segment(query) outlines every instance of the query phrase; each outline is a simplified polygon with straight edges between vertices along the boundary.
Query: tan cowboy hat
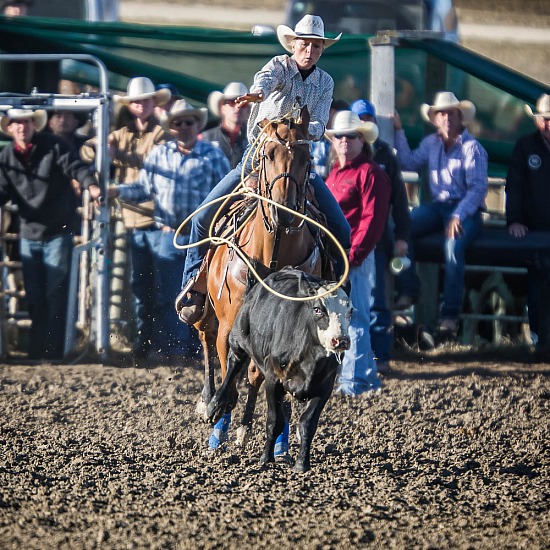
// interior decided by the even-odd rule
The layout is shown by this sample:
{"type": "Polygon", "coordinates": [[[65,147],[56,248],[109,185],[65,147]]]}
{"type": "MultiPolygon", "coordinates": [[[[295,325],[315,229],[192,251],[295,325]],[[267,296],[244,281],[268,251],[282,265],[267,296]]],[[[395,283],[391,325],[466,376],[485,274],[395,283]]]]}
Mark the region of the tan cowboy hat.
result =
{"type": "Polygon", "coordinates": [[[47,111],[39,109],[34,111],[29,109],[15,109],[13,108],[8,110],[6,114],[0,118],[0,128],[3,133],[8,134],[7,130],[8,126],[11,122],[16,120],[33,119],[34,121],[37,133],[46,127],[47,119],[47,111]]]}
{"type": "Polygon", "coordinates": [[[242,82],[230,82],[224,88],[223,92],[215,91],[209,94],[207,102],[210,112],[218,118],[220,115],[220,102],[227,100],[233,100],[248,93],[248,88],[242,82]]]}
{"type": "Polygon", "coordinates": [[[136,77],[129,80],[127,88],[127,96],[114,95],[113,98],[114,102],[126,105],[133,101],[137,101],[149,98],[155,98],[157,105],[163,105],[170,99],[171,95],[170,90],[165,88],[156,91],[154,84],[149,78],[143,77],[136,77]]]}
{"type": "Polygon", "coordinates": [[[466,125],[473,121],[476,111],[475,105],[470,101],[467,100],[459,101],[453,92],[446,91],[436,93],[434,100],[434,105],[422,104],[420,110],[422,118],[427,122],[434,124],[434,120],[433,118],[436,112],[449,110],[454,108],[460,110],[462,114],[462,121],[464,125],[466,125]]]}
{"type": "Polygon", "coordinates": [[[312,15],[307,14],[296,24],[294,32],[290,27],[281,24],[277,28],[277,35],[280,43],[288,52],[292,53],[291,43],[297,38],[310,38],[323,40],[325,44],[325,49],[336,43],[342,37],[342,32],[334,39],[326,38],[324,34],[324,22],[320,16],[312,15]]]}
{"type": "Polygon", "coordinates": [[[194,107],[184,99],[180,99],[175,102],[168,113],[163,113],[160,122],[161,125],[165,131],[169,130],[171,121],[176,118],[180,118],[186,116],[190,116],[195,117],[198,121],[198,133],[206,126],[208,114],[208,110],[205,108],[198,108],[194,107]]]}
{"type": "Polygon", "coordinates": [[[333,123],[332,128],[326,130],[326,134],[331,137],[338,134],[343,134],[353,132],[358,132],[362,134],[366,142],[371,144],[375,142],[379,134],[378,126],[374,123],[369,121],[362,121],[356,113],[348,110],[344,110],[336,113],[333,119],[333,123]]]}
{"type": "Polygon", "coordinates": [[[538,99],[536,105],[536,111],[538,112],[533,112],[530,106],[526,104],[525,106],[525,110],[528,115],[534,117],[542,117],[546,119],[550,119],[550,94],[542,94],[538,99]]]}

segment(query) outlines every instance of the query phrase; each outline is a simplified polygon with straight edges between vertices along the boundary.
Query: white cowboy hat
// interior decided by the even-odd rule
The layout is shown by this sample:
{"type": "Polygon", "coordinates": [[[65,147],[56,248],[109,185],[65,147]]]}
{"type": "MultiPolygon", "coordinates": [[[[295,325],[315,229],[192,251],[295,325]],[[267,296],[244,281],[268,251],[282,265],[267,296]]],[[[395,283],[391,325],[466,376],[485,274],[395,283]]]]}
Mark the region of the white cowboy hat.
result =
{"type": "Polygon", "coordinates": [[[446,91],[436,93],[434,100],[434,105],[422,104],[420,108],[420,112],[423,119],[427,122],[434,124],[434,116],[436,112],[449,110],[454,108],[460,110],[462,114],[462,121],[464,125],[466,125],[473,121],[476,111],[475,105],[470,101],[467,100],[459,101],[453,92],[446,91]]]}
{"type": "Polygon", "coordinates": [[[169,101],[171,94],[170,89],[164,88],[156,91],[154,84],[149,78],[143,77],[136,77],[129,80],[127,87],[127,96],[114,95],[113,99],[115,103],[119,103],[126,105],[133,101],[137,101],[149,98],[155,98],[157,105],[162,105],[169,101]]]}
{"type": "Polygon", "coordinates": [[[220,115],[220,102],[227,100],[233,100],[248,93],[248,88],[242,82],[230,82],[224,88],[223,92],[215,91],[210,93],[207,101],[208,107],[212,114],[219,118],[220,115]]]}
{"type": "Polygon", "coordinates": [[[48,116],[45,110],[17,109],[12,108],[8,110],[6,114],[0,118],[0,128],[3,133],[8,134],[7,130],[8,126],[11,122],[16,120],[33,119],[34,121],[37,133],[46,127],[48,116]]]}
{"type": "Polygon", "coordinates": [[[325,49],[336,43],[342,37],[342,32],[334,39],[326,38],[324,34],[324,24],[322,18],[318,16],[307,14],[296,24],[294,32],[290,27],[283,25],[277,26],[277,35],[280,43],[286,50],[292,53],[292,49],[291,45],[294,39],[299,38],[304,38],[319,39],[324,41],[325,49]]]}
{"type": "Polygon", "coordinates": [[[378,127],[375,123],[367,121],[362,121],[356,113],[348,110],[344,110],[336,113],[333,119],[333,123],[332,128],[326,130],[326,134],[331,137],[338,134],[343,134],[353,132],[358,132],[362,134],[366,142],[371,144],[375,142],[378,137],[379,133],[378,127]]]}
{"type": "Polygon", "coordinates": [[[538,99],[536,105],[536,111],[538,112],[533,112],[530,106],[526,104],[525,106],[525,110],[527,114],[533,117],[542,117],[546,119],[550,119],[550,94],[542,94],[538,99]]]}
{"type": "Polygon", "coordinates": [[[186,116],[190,116],[195,117],[198,121],[198,133],[205,127],[207,122],[208,112],[206,108],[200,108],[194,107],[184,99],[180,99],[173,104],[168,113],[163,113],[161,117],[160,124],[166,132],[170,129],[170,124],[172,120],[186,116]]]}

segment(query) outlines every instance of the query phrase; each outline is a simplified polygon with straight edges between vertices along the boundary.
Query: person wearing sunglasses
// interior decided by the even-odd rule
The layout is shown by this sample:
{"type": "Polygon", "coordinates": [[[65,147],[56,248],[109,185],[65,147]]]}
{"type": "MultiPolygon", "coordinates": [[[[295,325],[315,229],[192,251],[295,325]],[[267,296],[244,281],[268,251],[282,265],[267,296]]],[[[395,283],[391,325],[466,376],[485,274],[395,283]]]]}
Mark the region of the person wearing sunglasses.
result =
{"type": "Polygon", "coordinates": [[[335,114],[332,128],[325,133],[333,140],[333,148],[337,160],[326,181],[328,187],[338,202],[351,228],[351,248],[349,253],[351,292],[351,298],[354,308],[349,330],[351,346],[344,356],[335,389],[336,393],[351,396],[381,389],[381,385],[370,341],[370,318],[371,296],[375,276],[374,249],[385,230],[392,187],[389,176],[373,159],[372,145],[378,137],[378,127],[373,122],[361,121],[356,113],[346,110],[335,114]]]}
{"type": "MultiPolygon", "coordinates": [[[[296,24],[295,31],[284,25],[280,25],[277,30],[279,42],[290,55],[275,56],[256,74],[250,92],[236,98],[236,107],[241,108],[252,105],[248,123],[248,137],[249,147],[253,147],[261,130],[258,125],[263,119],[274,120],[290,116],[306,105],[310,114],[309,133],[308,138],[313,141],[319,141],[324,135],[333,96],[334,82],[331,76],[316,65],[324,50],[337,42],[341,35],[333,39],[325,38],[323,21],[320,16],[306,15],[296,24]]],[[[201,263],[209,247],[207,244],[191,248],[188,253],[182,280],[182,290],[176,300],[176,308],[183,322],[194,324],[202,317],[206,296],[194,288],[201,263]]],[[[350,248],[350,227],[339,206],[321,178],[312,171],[310,179],[318,204],[326,217],[329,230],[335,235],[344,249],[350,248]]],[[[252,159],[254,155],[248,155],[248,148],[243,157],[243,161],[221,181],[205,200],[205,204],[233,192],[241,180],[242,166],[244,159],[252,159]]],[[[196,243],[206,238],[212,220],[219,208],[219,204],[214,204],[193,216],[190,241],[196,243]]],[[[244,170],[246,176],[252,169],[249,160],[244,170]]],[[[231,205],[227,203],[226,211],[231,205]]]]}
{"type": "Polygon", "coordinates": [[[217,145],[223,150],[231,164],[231,168],[235,168],[241,160],[248,144],[247,133],[247,121],[250,111],[250,107],[239,108],[236,102],[236,98],[245,94],[249,91],[243,82],[230,82],[225,87],[223,92],[215,91],[210,94],[207,102],[209,110],[215,117],[220,119],[220,124],[201,133],[201,138],[217,145]]]}
{"type": "MultiPolygon", "coordinates": [[[[134,270],[151,270],[154,282],[150,316],[140,326],[141,335],[154,345],[154,350],[169,360],[185,356],[196,355],[199,345],[195,329],[180,322],[172,304],[181,287],[181,276],[187,251],[173,247],[174,232],[183,220],[195,210],[222,177],[230,171],[229,161],[219,147],[197,138],[207,121],[207,108],[195,108],[184,99],[176,101],[168,113],[162,117],[160,122],[163,129],[171,135],[171,140],[153,149],[147,156],[136,182],[122,184],[109,189],[109,197],[117,197],[135,203],[152,198],[154,202],[154,225],[145,232],[139,244],[142,254],[132,258],[134,270]]],[[[180,234],[178,244],[189,243],[189,233],[185,234],[186,226],[180,234]]]]}

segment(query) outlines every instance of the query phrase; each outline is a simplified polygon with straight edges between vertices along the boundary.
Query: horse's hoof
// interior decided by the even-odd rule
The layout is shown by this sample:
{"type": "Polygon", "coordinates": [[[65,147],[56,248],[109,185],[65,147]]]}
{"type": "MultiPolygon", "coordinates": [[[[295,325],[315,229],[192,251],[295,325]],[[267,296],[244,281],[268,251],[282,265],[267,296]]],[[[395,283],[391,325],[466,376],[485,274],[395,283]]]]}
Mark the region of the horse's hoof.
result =
{"type": "MultiPolygon", "coordinates": [[[[228,433],[226,432],[215,433],[213,432],[210,436],[208,441],[209,451],[221,451],[225,446],[225,444],[228,440],[228,433]]],[[[215,432],[219,432],[216,429],[215,432]]]]}
{"type": "Polygon", "coordinates": [[[299,473],[303,473],[307,472],[310,468],[310,466],[309,462],[305,462],[299,459],[298,459],[294,467],[294,470],[299,473]]]}
{"type": "Polygon", "coordinates": [[[195,410],[196,414],[200,417],[201,417],[205,420],[208,421],[207,410],[207,405],[201,398],[197,403],[195,410]]]}
{"type": "Polygon", "coordinates": [[[251,429],[248,427],[244,426],[240,426],[237,430],[236,437],[236,444],[243,448],[243,449],[247,446],[251,433],[251,429]]]}
{"type": "Polygon", "coordinates": [[[290,466],[294,465],[294,460],[291,455],[287,452],[286,452],[276,455],[275,456],[275,462],[280,463],[286,464],[290,466]]]}
{"type": "Polygon", "coordinates": [[[261,456],[260,461],[259,460],[260,465],[264,465],[268,463],[272,463],[275,462],[274,457],[272,457],[265,454],[261,456]]]}

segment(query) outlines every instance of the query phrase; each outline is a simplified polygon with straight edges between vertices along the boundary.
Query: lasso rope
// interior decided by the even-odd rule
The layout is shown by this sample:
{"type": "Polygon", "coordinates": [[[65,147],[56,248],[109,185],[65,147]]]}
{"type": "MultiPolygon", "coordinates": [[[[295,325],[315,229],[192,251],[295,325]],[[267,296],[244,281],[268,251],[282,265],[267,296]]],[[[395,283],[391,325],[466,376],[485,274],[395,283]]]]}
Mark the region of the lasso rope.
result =
{"type": "MultiPolygon", "coordinates": [[[[224,244],[235,251],[261,285],[268,291],[279,298],[294,301],[304,302],[324,297],[333,293],[344,284],[349,272],[349,263],[346,252],[331,231],[323,225],[306,215],[291,209],[272,200],[246,187],[245,183],[251,176],[245,176],[245,167],[253,151],[254,157],[251,162],[252,170],[251,174],[258,172],[254,165],[254,161],[258,161],[261,148],[269,138],[264,135],[268,126],[274,122],[281,122],[283,119],[274,120],[264,126],[249,150],[243,162],[241,173],[241,181],[233,192],[208,202],[199,207],[186,218],[175,231],[173,243],[177,249],[184,250],[208,243],[215,246],[224,244]],[[213,235],[215,226],[227,202],[234,197],[246,197],[258,199],[290,213],[317,227],[331,239],[344,260],[344,273],[338,281],[329,286],[328,290],[314,296],[298,297],[284,295],[269,287],[255,269],[245,253],[228,238],[213,235]],[[184,226],[198,213],[214,204],[222,202],[215,215],[210,225],[207,237],[197,242],[184,245],[177,243],[177,239],[184,226]]],[[[229,236],[233,238],[243,229],[244,225],[253,214],[229,236]]]]}

